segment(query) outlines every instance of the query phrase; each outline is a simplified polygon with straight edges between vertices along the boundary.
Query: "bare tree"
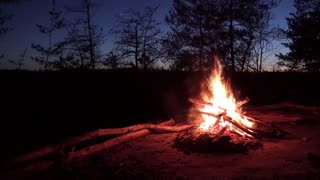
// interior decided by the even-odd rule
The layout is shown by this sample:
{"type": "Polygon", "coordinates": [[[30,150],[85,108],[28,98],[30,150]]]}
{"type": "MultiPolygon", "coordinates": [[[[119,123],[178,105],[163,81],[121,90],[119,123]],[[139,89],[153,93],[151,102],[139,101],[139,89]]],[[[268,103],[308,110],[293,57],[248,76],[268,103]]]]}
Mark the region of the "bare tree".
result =
{"type": "Polygon", "coordinates": [[[79,8],[72,8],[68,7],[67,10],[70,12],[79,13],[83,14],[83,18],[77,19],[75,23],[73,23],[72,28],[68,30],[69,36],[69,42],[71,42],[71,47],[72,45],[75,50],[76,48],[77,53],[80,58],[82,66],[83,68],[85,57],[85,51],[89,52],[89,56],[90,64],[91,69],[96,69],[96,66],[98,58],[98,47],[102,42],[102,32],[103,30],[98,28],[93,22],[93,16],[92,9],[94,6],[92,0],[82,0],[81,3],[81,7],[79,8]],[[78,25],[83,26],[79,28],[74,25],[78,25]],[[88,44],[85,46],[83,45],[88,44]]]}
{"type": "Polygon", "coordinates": [[[129,65],[135,68],[140,68],[147,69],[149,68],[162,57],[163,53],[161,52],[160,41],[161,32],[159,27],[160,23],[155,20],[155,14],[158,8],[159,7],[145,7],[143,11],[139,11],[129,10],[118,18],[118,23],[115,28],[112,29],[112,31],[117,37],[116,43],[118,48],[121,53],[121,58],[130,61],[129,65]],[[134,63],[130,62],[132,59],[134,63]]]}
{"type": "Polygon", "coordinates": [[[21,70],[21,69],[25,62],[25,58],[27,53],[27,48],[19,55],[18,59],[14,60],[8,60],[8,62],[14,65],[15,65],[17,70],[21,70]]]}
{"type": "Polygon", "coordinates": [[[47,26],[39,25],[38,23],[37,28],[39,29],[40,33],[45,34],[48,36],[48,42],[47,46],[44,46],[40,44],[32,43],[31,47],[40,53],[40,56],[32,57],[30,58],[32,59],[38,63],[42,65],[44,65],[44,70],[48,70],[49,66],[55,61],[57,61],[57,59],[53,60],[50,58],[56,57],[62,54],[62,52],[63,42],[55,42],[54,44],[52,37],[54,33],[55,32],[60,30],[65,27],[64,20],[61,16],[62,12],[57,10],[55,6],[55,0],[53,0],[52,3],[52,8],[49,12],[49,17],[50,15],[49,21],[49,25],[47,26]]]}
{"type": "Polygon", "coordinates": [[[118,68],[120,64],[119,63],[119,57],[112,51],[108,53],[107,54],[105,60],[103,63],[107,68],[116,69],[118,68]]]}

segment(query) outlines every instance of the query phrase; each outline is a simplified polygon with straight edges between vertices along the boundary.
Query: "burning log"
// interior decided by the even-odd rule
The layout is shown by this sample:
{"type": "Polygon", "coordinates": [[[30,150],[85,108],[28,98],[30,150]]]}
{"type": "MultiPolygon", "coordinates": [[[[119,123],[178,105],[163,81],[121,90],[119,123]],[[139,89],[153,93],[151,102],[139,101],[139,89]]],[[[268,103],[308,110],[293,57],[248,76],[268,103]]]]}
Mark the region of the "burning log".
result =
{"type": "Polygon", "coordinates": [[[257,138],[260,137],[258,134],[252,131],[249,130],[251,129],[246,129],[248,128],[244,127],[240,124],[231,118],[227,116],[223,116],[224,120],[225,120],[231,123],[236,126],[236,127],[240,129],[246,133],[252,136],[257,138]]]}
{"type": "Polygon", "coordinates": [[[73,159],[87,156],[101,151],[106,150],[112,147],[125,142],[150,134],[154,130],[164,132],[180,132],[186,130],[187,130],[193,127],[192,125],[171,126],[156,125],[152,125],[149,129],[144,129],[134,132],[128,133],[123,135],[104,142],[100,144],[98,144],[82,149],[78,151],[70,152],[69,155],[69,160],[73,159]]]}
{"type": "Polygon", "coordinates": [[[81,142],[103,136],[115,135],[119,135],[128,133],[138,131],[142,129],[151,129],[157,131],[163,131],[168,132],[181,131],[185,128],[190,128],[190,126],[177,126],[175,127],[170,125],[176,124],[174,123],[176,122],[173,119],[166,121],[158,125],[150,124],[140,124],[122,128],[108,129],[101,129],[90,132],[83,135],[71,138],[67,140],[60,144],[54,145],[50,145],[40,149],[36,150],[25,155],[19,157],[14,160],[14,164],[21,164],[34,160],[39,159],[46,156],[68,147],[71,147],[81,142]]]}

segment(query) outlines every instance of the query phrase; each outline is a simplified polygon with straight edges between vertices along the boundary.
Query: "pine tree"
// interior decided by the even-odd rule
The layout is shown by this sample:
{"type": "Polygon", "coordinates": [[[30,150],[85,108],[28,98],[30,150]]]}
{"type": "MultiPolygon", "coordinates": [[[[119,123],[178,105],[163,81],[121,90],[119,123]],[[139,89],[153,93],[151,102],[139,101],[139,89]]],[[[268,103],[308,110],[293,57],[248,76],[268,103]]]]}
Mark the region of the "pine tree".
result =
{"type": "Polygon", "coordinates": [[[290,71],[320,71],[320,12],[320,0],[295,0],[294,5],[296,9],[296,12],[289,15],[291,16],[287,18],[288,28],[285,32],[286,37],[288,38],[289,42],[282,44],[286,47],[289,48],[289,52],[285,54],[281,53],[277,55],[280,58],[279,65],[286,67],[290,71]]]}
{"type": "Polygon", "coordinates": [[[214,1],[206,0],[174,0],[173,7],[166,18],[166,20],[171,29],[165,41],[165,47],[172,50],[168,55],[177,63],[181,65],[185,64],[189,66],[191,62],[195,62],[190,69],[199,70],[210,68],[212,64],[213,54],[217,54],[224,60],[224,64],[232,70],[244,71],[252,63],[248,60],[254,56],[254,48],[257,37],[257,30],[261,24],[260,22],[267,16],[270,9],[277,5],[277,0],[218,0],[214,1]],[[182,63],[179,61],[187,61],[187,63],[182,63]],[[186,56],[190,58],[180,59],[186,56]]]}

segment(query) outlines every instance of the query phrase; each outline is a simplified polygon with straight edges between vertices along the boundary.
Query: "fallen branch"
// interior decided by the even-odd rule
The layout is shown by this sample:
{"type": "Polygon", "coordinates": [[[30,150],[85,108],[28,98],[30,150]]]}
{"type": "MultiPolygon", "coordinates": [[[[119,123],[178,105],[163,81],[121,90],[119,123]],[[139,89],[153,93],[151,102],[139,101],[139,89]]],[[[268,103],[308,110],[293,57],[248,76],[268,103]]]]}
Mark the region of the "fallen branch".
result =
{"type": "MultiPolygon", "coordinates": [[[[87,133],[83,135],[71,138],[67,140],[60,144],[54,145],[50,145],[40,149],[31,152],[25,155],[23,155],[19,157],[14,160],[14,164],[20,164],[28,162],[32,160],[38,159],[40,158],[56,152],[67,147],[70,147],[75,145],[81,142],[95,138],[102,136],[113,135],[119,135],[124,134],[129,132],[138,131],[142,129],[154,127],[152,128],[156,129],[153,124],[137,124],[139,125],[135,125],[123,128],[107,129],[100,129],[87,133]]],[[[172,118],[171,120],[169,120],[159,124],[163,126],[167,126],[175,124],[175,122],[172,118]]]]}
{"type": "Polygon", "coordinates": [[[122,143],[147,135],[153,133],[150,129],[158,131],[167,132],[178,132],[183,131],[194,127],[191,125],[174,126],[176,127],[169,126],[155,125],[149,129],[145,129],[138,131],[130,133],[125,134],[121,136],[106,141],[102,143],[91,146],[77,151],[71,152],[70,151],[68,160],[70,160],[87,156],[105,150],[122,143]]]}

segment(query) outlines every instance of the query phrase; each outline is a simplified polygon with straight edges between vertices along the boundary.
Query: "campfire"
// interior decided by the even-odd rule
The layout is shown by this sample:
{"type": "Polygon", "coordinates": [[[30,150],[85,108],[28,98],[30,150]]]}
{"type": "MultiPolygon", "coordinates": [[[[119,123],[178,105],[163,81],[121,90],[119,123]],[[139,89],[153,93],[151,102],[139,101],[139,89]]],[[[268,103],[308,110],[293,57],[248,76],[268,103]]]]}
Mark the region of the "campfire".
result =
{"type": "Polygon", "coordinates": [[[203,121],[199,126],[199,131],[215,135],[220,136],[226,133],[231,133],[236,134],[240,136],[255,137],[257,136],[253,129],[255,125],[253,118],[250,118],[244,115],[242,111],[242,105],[248,102],[250,100],[247,98],[242,101],[237,102],[233,95],[232,91],[229,84],[224,79],[222,76],[222,66],[219,61],[217,57],[215,57],[215,65],[211,75],[205,85],[209,92],[203,91],[200,97],[204,100],[198,100],[190,98],[189,100],[196,105],[197,112],[201,113],[201,118],[203,121]]]}
{"type": "Polygon", "coordinates": [[[243,105],[249,102],[249,97],[241,101],[237,101],[234,96],[230,84],[223,77],[223,68],[216,56],[214,59],[214,67],[210,76],[205,82],[204,87],[201,92],[199,99],[190,98],[189,101],[195,105],[190,112],[197,114],[196,118],[200,119],[200,123],[196,124],[196,128],[185,131],[179,133],[174,141],[174,147],[175,147],[187,153],[195,152],[214,153],[218,152],[229,153],[246,153],[250,150],[255,150],[262,147],[262,143],[260,140],[263,138],[284,138],[288,133],[274,125],[273,123],[257,119],[246,115],[242,108],[243,105]]]}

